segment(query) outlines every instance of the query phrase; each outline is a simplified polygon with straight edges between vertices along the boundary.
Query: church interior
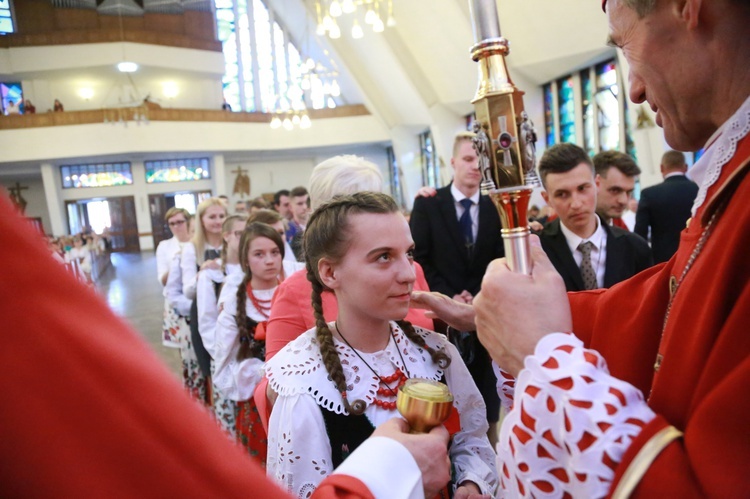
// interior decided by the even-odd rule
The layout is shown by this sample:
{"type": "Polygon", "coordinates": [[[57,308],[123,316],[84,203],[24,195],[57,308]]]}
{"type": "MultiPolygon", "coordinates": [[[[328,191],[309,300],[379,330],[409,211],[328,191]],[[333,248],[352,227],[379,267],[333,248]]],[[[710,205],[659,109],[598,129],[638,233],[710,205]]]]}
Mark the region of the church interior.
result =
{"type": "MultiPolygon", "coordinates": [[[[419,187],[446,185],[451,179],[450,157],[453,136],[470,125],[478,71],[469,51],[474,42],[468,0],[449,0],[427,3],[414,0],[336,2],[317,0],[12,0],[4,3],[0,44],[0,77],[4,114],[0,120],[3,154],[0,160],[0,186],[24,203],[24,216],[34,219],[44,233],[53,236],[76,233],[89,222],[87,206],[107,200],[121,216],[103,220],[117,236],[117,250],[151,251],[165,235],[161,220],[165,207],[207,195],[228,195],[231,204],[307,183],[312,166],[337,153],[361,155],[380,166],[388,190],[408,213],[419,187]],[[10,101],[28,101],[36,112],[7,113],[10,101]],[[122,63],[133,63],[135,71],[123,73],[122,63]],[[344,4],[350,12],[329,13],[344,4]],[[54,112],[56,100],[65,111],[54,112]],[[225,101],[233,112],[221,111],[225,101]]],[[[606,17],[588,1],[557,2],[553,0],[526,1],[497,1],[502,34],[510,43],[508,69],[515,86],[524,92],[524,105],[538,132],[537,151],[559,142],[576,142],[592,154],[612,148],[634,155],[642,170],[640,188],[660,182],[658,161],[666,146],[647,106],[627,103],[627,62],[606,44],[606,17]]]]}
{"type": "MultiPolygon", "coordinates": [[[[404,0],[339,2],[327,0],[9,0],[0,10],[0,88],[2,92],[0,189],[42,233],[52,237],[77,234],[89,225],[96,234],[107,228],[117,275],[105,272],[108,261],[95,263],[92,276],[112,307],[140,329],[175,372],[180,371],[177,352],[160,346],[160,287],[143,287],[154,272],[153,250],[171,235],[163,218],[169,207],[184,206],[193,214],[198,202],[208,196],[226,195],[231,205],[307,184],[313,166],[339,153],[361,156],[379,166],[385,187],[407,214],[422,186],[442,187],[451,181],[451,147],[456,133],[470,128],[478,76],[470,49],[475,42],[469,0],[416,1],[404,0]]],[[[647,106],[627,102],[627,62],[606,44],[606,17],[588,1],[497,1],[502,35],[511,43],[507,69],[516,87],[524,92],[524,106],[538,133],[537,154],[557,142],[576,142],[592,154],[613,148],[635,156],[642,169],[638,189],[660,181],[658,161],[666,146],[647,106]]],[[[544,205],[537,188],[532,202],[544,205]]]]}

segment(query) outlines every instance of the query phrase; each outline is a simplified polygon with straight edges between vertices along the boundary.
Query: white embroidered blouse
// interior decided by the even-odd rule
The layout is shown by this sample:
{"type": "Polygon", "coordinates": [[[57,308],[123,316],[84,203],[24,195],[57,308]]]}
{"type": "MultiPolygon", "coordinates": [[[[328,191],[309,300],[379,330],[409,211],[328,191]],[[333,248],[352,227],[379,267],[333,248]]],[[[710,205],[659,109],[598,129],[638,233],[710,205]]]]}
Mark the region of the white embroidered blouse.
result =
{"type": "MultiPolygon", "coordinates": [[[[325,477],[333,471],[331,459],[332,451],[321,411],[321,406],[342,415],[345,411],[341,397],[326,371],[315,336],[315,329],[311,329],[289,344],[266,364],[266,375],[271,386],[279,395],[272,412],[269,424],[267,473],[298,498],[307,497],[325,477]]],[[[454,404],[460,415],[462,429],[452,437],[450,456],[455,472],[455,484],[468,480],[477,484],[483,493],[494,495],[498,481],[494,455],[486,435],[488,427],[484,402],[457,350],[442,336],[426,330],[415,328],[431,347],[443,347],[453,361],[444,372],[432,361],[428,352],[413,344],[396,324],[391,322],[393,336],[384,350],[373,353],[358,352],[380,376],[390,375],[398,368],[409,376],[440,380],[443,375],[454,396],[454,404]]],[[[373,404],[380,381],[350,347],[334,338],[334,342],[343,366],[349,389],[347,396],[350,401],[361,399],[367,403],[365,415],[374,427],[400,414],[394,409],[386,409],[373,404]]]]}

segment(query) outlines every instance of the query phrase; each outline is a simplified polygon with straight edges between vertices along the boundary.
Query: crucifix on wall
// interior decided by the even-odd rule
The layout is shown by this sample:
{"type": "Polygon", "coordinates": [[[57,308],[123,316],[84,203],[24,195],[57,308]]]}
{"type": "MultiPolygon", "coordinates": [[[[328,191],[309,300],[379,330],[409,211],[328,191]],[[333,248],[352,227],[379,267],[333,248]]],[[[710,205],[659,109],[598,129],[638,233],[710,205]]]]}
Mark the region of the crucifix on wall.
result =
{"type": "Polygon", "coordinates": [[[251,185],[250,178],[247,174],[247,170],[243,169],[238,165],[236,170],[231,171],[236,174],[233,190],[233,194],[239,194],[241,198],[248,197],[250,196],[251,189],[251,185]]]}
{"type": "Polygon", "coordinates": [[[15,186],[9,188],[10,196],[11,201],[16,207],[22,215],[25,215],[25,209],[27,205],[27,202],[22,195],[22,190],[27,190],[30,188],[27,186],[21,186],[19,182],[16,182],[15,186]]]}

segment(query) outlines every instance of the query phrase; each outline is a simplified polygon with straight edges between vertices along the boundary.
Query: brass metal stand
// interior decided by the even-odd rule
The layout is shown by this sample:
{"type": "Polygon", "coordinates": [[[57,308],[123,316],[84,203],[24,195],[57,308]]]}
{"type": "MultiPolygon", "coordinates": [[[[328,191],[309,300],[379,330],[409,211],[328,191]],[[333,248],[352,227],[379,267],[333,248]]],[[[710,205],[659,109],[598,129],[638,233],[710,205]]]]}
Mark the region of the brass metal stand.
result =
{"type": "Polygon", "coordinates": [[[501,36],[495,0],[470,0],[470,5],[476,43],[471,49],[472,59],[478,63],[479,81],[477,91],[473,101],[476,116],[474,144],[479,158],[479,165],[483,178],[481,185],[482,193],[490,196],[500,215],[506,260],[512,271],[527,274],[531,274],[530,241],[527,214],[532,188],[541,185],[534,169],[536,135],[533,125],[523,107],[523,92],[517,89],[509,76],[505,59],[509,52],[509,42],[501,36]]]}

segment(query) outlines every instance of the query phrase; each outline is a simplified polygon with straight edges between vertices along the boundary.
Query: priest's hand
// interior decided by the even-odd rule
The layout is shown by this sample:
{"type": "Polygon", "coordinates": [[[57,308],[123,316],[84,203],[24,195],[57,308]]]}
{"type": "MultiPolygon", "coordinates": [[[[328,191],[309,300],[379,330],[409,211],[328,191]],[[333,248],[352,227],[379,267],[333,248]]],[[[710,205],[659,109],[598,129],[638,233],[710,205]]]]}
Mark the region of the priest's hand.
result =
{"type": "Polygon", "coordinates": [[[470,305],[458,301],[438,292],[415,291],[412,292],[410,306],[412,308],[428,310],[424,315],[429,318],[437,318],[442,320],[450,326],[460,331],[472,331],[476,329],[474,308],[470,305]]]}
{"type": "Polygon", "coordinates": [[[491,496],[486,494],[482,494],[478,486],[474,482],[468,481],[464,482],[457,487],[453,496],[454,499],[491,499],[491,496]]]}
{"type": "Polygon", "coordinates": [[[409,434],[410,428],[407,422],[401,418],[393,418],[378,426],[372,435],[392,438],[403,445],[412,455],[421,471],[425,497],[428,498],[436,496],[438,492],[444,488],[450,479],[450,461],[448,455],[448,448],[449,434],[444,426],[439,425],[426,434],[409,434]]]}
{"type": "Polygon", "coordinates": [[[532,246],[531,251],[533,266],[532,276],[511,272],[504,259],[494,260],[489,266],[482,283],[482,290],[474,300],[478,336],[492,358],[500,367],[514,376],[523,368],[524,359],[533,353],[536,345],[543,336],[553,332],[567,332],[572,330],[572,319],[564,282],[541,247],[538,237],[532,235],[532,246]]]}

